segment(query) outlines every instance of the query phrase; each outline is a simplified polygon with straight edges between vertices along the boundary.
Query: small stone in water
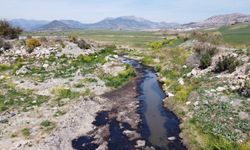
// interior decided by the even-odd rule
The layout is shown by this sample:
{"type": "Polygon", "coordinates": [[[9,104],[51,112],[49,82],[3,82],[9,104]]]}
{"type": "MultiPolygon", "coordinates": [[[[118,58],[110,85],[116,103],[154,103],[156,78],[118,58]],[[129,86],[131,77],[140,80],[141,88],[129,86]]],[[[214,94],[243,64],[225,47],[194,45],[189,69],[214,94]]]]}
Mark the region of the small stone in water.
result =
{"type": "Polygon", "coordinates": [[[176,140],[176,137],[168,137],[169,142],[170,141],[172,141],[176,140]]]}

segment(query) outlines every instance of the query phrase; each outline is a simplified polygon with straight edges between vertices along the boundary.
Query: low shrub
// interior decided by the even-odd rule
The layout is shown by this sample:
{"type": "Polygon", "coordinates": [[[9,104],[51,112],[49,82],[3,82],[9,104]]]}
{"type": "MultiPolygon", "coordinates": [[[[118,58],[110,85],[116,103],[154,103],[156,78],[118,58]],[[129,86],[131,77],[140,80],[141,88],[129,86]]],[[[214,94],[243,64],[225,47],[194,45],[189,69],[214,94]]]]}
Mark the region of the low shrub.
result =
{"type": "Polygon", "coordinates": [[[195,46],[194,49],[196,53],[200,55],[208,53],[208,54],[212,56],[216,54],[218,51],[218,49],[214,46],[212,46],[208,44],[199,44],[195,46]]]}
{"type": "Polygon", "coordinates": [[[201,57],[200,62],[200,66],[198,66],[202,69],[205,69],[209,67],[211,65],[212,61],[212,56],[210,54],[206,53],[207,54],[203,54],[201,57]]]}
{"type": "Polygon", "coordinates": [[[39,40],[38,39],[30,38],[31,39],[27,39],[26,42],[26,46],[29,53],[30,53],[37,47],[41,46],[41,44],[39,40]]]}
{"type": "Polygon", "coordinates": [[[165,44],[161,41],[157,41],[149,43],[149,45],[152,49],[157,50],[161,49],[164,45],[165,44]]]}
{"type": "Polygon", "coordinates": [[[78,36],[75,34],[70,34],[68,37],[70,42],[76,43],[78,39],[78,36]]]}
{"type": "Polygon", "coordinates": [[[208,42],[216,45],[222,43],[223,39],[223,37],[221,33],[219,32],[212,32],[210,33],[206,32],[194,31],[193,33],[192,31],[191,38],[198,40],[200,42],[208,42]]]}
{"type": "Polygon", "coordinates": [[[6,50],[7,50],[12,48],[12,46],[9,42],[5,42],[3,46],[3,49],[6,50]]]}
{"type": "Polygon", "coordinates": [[[186,102],[188,98],[190,93],[192,90],[192,88],[188,86],[181,86],[177,92],[176,91],[175,98],[176,100],[182,102],[186,102]]]}
{"type": "Polygon", "coordinates": [[[0,48],[2,48],[5,42],[1,37],[0,40],[0,48]]]}
{"type": "Polygon", "coordinates": [[[12,47],[10,43],[9,42],[5,42],[4,39],[0,38],[0,48],[4,49],[2,50],[7,50],[11,48],[12,47]]]}
{"type": "Polygon", "coordinates": [[[85,41],[86,40],[81,39],[79,40],[77,40],[76,43],[78,46],[79,47],[82,49],[90,49],[91,47],[92,46],[85,41]]]}
{"type": "Polygon", "coordinates": [[[215,72],[218,73],[224,72],[225,71],[229,71],[231,73],[235,71],[236,67],[240,64],[238,60],[233,56],[229,55],[230,56],[224,56],[220,57],[218,62],[215,68],[215,72]]]}
{"type": "Polygon", "coordinates": [[[205,69],[210,66],[212,62],[212,58],[218,51],[219,50],[215,47],[208,44],[198,44],[200,45],[196,45],[195,48],[194,47],[196,54],[197,52],[197,57],[200,58],[200,64],[199,68],[204,69],[205,69]]]}

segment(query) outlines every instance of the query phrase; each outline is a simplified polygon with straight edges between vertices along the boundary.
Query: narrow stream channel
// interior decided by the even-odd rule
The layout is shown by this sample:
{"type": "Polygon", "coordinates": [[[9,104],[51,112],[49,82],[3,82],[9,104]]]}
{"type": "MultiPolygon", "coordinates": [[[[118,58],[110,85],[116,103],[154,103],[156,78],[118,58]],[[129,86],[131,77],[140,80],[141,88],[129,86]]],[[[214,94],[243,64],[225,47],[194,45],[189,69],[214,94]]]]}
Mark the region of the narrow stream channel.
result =
{"type": "MultiPolygon", "coordinates": [[[[183,145],[179,136],[180,132],[179,126],[180,122],[175,114],[169,110],[163,107],[163,99],[167,96],[162,89],[160,83],[158,82],[156,72],[152,68],[141,65],[138,61],[133,60],[122,57],[119,58],[123,63],[132,65],[137,71],[140,77],[139,82],[138,89],[139,95],[137,98],[140,103],[140,106],[138,110],[142,121],[141,122],[138,130],[141,135],[141,139],[146,141],[145,146],[153,147],[157,150],[186,150],[187,148],[183,145]]],[[[120,127],[119,122],[113,120],[107,119],[109,112],[104,111],[98,113],[96,119],[93,124],[97,127],[109,124],[109,128],[110,134],[108,144],[108,150],[135,150],[136,141],[129,141],[127,135],[126,137],[123,133],[126,129],[130,129],[129,125],[123,124],[124,129],[120,127]]],[[[82,136],[72,141],[72,145],[74,149],[81,150],[95,150],[99,145],[93,144],[94,138],[87,136],[82,136]]]]}
{"type": "Polygon", "coordinates": [[[172,112],[164,107],[163,106],[163,99],[165,99],[167,95],[165,93],[162,89],[159,82],[158,83],[156,72],[152,68],[143,66],[137,61],[123,58],[122,59],[123,62],[131,65],[140,73],[142,73],[142,79],[139,87],[139,91],[140,95],[138,99],[141,103],[140,107],[140,111],[142,119],[142,123],[141,132],[142,136],[150,142],[156,149],[163,150],[186,150],[186,147],[183,145],[179,136],[180,132],[181,132],[179,126],[180,122],[177,116],[172,112]]]}

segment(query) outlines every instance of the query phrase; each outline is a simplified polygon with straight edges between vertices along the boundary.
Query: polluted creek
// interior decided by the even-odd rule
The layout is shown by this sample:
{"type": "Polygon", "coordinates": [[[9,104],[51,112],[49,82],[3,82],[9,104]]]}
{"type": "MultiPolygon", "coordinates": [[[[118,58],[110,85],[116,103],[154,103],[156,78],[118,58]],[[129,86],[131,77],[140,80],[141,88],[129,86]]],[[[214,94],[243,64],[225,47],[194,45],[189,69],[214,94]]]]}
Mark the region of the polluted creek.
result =
{"type": "MultiPolygon", "coordinates": [[[[158,82],[156,72],[152,68],[142,65],[138,61],[130,59],[124,57],[120,57],[119,60],[125,64],[128,64],[134,67],[137,73],[136,79],[124,87],[118,90],[121,94],[116,94],[112,95],[107,94],[103,95],[112,100],[112,97],[118,99],[124,97],[126,93],[120,91],[128,91],[132,90],[136,92],[134,99],[137,106],[134,111],[128,113],[136,113],[135,118],[141,121],[132,120],[133,123],[119,118],[119,111],[124,111],[117,108],[112,108],[106,111],[102,111],[98,113],[93,124],[96,128],[87,135],[82,136],[72,140],[72,148],[79,150],[94,150],[102,146],[110,150],[133,150],[137,149],[175,150],[186,150],[187,148],[183,145],[179,136],[180,132],[181,132],[179,126],[180,122],[176,115],[168,109],[164,108],[162,102],[167,96],[162,89],[160,83],[158,82]],[[107,130],[105,136],[101,130],[107,130]],[[97,135],[101,133],[104,135],[97,135]]],[[[134,104],[132,103],[127,103],[127,105],[134,104]]]]}

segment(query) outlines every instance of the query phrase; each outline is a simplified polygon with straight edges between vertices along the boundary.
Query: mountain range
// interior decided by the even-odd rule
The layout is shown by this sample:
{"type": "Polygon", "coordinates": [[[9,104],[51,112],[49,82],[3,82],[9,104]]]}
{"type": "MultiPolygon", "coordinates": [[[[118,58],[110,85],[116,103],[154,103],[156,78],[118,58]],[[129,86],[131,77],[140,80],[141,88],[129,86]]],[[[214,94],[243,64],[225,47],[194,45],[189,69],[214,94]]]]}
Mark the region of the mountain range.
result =
{"type": "Polygon", "coordinates": [[[22,28],[27,31],[57,31],[73,29],[101,29],[122,30],[136,30],[155,29],[170,28],[175,27],[180,25],[177,23],[155,22],[141,18],[132,16],[122,16],[124,17],[112,18],[107,18],[99,22],[90,24],[85,24],[78,21],[72,20],[54,20],[50,22],[48,21],[33,20],[17,19],[9,20],[10,23],[14,26],[18,26],[22,28]]]}
{"type": "Polygon", "coordinates": [[[122,30],[143,30],[162,29],[185,28],[206,28],[217,27],[239,23],[250,22],[250,15],[246,15],[237,13],[232,13],[234,14],[230,14],[213,16],[203,21],[199,22],[194,22],[186,24],[171,23],[161,22],[155,22],[142,18],[131,16],[126,16],[114,18],[107,18],[103,20],[96,23],[89,24],[85,24],[78,21],[72,20],[56,20],[52,21],[36,20],[14,19],[8,21],[14,26],[18,26],[22,28],[27,31],[59,31],[73,29],[99,29],[122,30]]]}

